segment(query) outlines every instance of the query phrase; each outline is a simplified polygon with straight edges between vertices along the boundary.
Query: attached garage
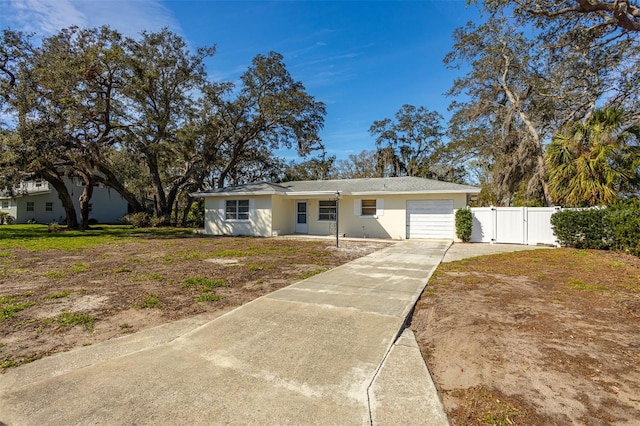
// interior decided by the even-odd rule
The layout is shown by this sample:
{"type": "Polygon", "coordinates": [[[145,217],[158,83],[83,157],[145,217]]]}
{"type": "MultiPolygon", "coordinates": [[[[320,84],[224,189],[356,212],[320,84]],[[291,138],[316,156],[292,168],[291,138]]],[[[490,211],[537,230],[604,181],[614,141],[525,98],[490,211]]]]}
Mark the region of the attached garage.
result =
{"type": "Polygon", "coordinates": [[[407,201],[407,238],[422,238],[445,239],[450,239],[454,237],[454,227],[453,200],[449,199],[441,199],[439,200],[419,200],[407,201]]]}

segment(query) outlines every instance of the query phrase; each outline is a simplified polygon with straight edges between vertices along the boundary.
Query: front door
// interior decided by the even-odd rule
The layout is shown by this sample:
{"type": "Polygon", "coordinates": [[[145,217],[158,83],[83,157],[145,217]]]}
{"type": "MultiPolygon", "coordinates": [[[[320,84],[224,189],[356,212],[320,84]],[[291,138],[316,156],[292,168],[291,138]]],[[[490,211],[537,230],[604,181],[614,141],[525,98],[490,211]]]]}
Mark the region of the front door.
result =
{"type": "Polygon", "coordinates": [[[307,201],[296,201],[296,214],[295,233],[299,233],[304,234],[308,233],[308,218],[307,201]]]}

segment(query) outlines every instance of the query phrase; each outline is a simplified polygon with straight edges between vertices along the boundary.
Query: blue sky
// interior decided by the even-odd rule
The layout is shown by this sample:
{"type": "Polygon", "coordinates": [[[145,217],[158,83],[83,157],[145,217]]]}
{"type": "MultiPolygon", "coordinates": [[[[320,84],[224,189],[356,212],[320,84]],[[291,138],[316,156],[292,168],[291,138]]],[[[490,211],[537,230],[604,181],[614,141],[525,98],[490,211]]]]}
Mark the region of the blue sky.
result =
{"type": "MultiPolygon", "coordinates": [[[[310,94],[326,104],[325,128],[321,134],[328,153],[340,159],[375,146],[374,138],[367,131],[374,121],[393,116],[405,103],[438,111],[448,118],[447,107],[452,100],[443,95],[451,86],[457,73],[444,67],[442,59],[451,48],[453,30],[471,20],[478,21],[481,15],[475,6],[467,6],[467,0],[434,1],[258,1],[175,0],[0,0],[0,27],[36,32],[40,36],[49,35],[71,25],[94,27],[106,24],[128,35],[134,36],[142,30],[158,30],[165,26],[183,36],[194,47],[217,44],[217,53],[206,63],[211,80],[235,82],[257,53],[280,52],[292,76],[303,83],[310,94]]],[[[278,155],[290,157],[291,153],[282,151],[278,155]]]]}

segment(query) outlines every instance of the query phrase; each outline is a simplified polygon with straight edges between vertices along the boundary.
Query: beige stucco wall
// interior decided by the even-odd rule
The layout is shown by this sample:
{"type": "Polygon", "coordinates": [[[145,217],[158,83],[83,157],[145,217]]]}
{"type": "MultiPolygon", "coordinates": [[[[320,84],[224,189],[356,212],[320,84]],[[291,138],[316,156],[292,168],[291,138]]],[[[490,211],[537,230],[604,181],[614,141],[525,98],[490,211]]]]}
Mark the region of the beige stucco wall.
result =
{"type": "MultiPolygon", "coordinates": [[[[309,235],[335,235],[335,221],[325,221],[319,219],[319,199],[307,199],[308,205],[308,213],[309,235]]],[[[332,197],[327,197],[326,200],[335,199],[332,197]]]]}
{"type": "MultiPolygon", "coordinates": [[[[420,200],[452,199],[454,209],[462,208],[466,206],[467,199],[466,194],[434,194],[430,195],[417,195],[355,196],[343,196],[340,201],[339,216],[339,233],[351,237],[385,238],[406,239],[406,211],[407,201],[420,200]],[[360,210],[355,200],[372,199],[380,200],[377,204],[382,207],[376,216],[360,216],[360,210]]],[[[309,204],[309,235],[335,235],[335,222],[318,221],[319,209],[319,199],[307,200],[309,204]]],[[[452,239],[456,235],[451,235],[452,239]]]]}
{"type": "MultiPolygon", "coordinates": [[[[257,196],[209,197],[205,198],[205,233],[217,235],[245,235],[272,236],[274,231],[281,235],[294,234],[296,215],[295,207],[297,201],[306,201],[308,205],[308,235],[335,235],[335,221],[319,221],[319,200],[332,200],[330,196],[323,198],[287,197],[276,195],[261,195],[257,196]],[[250,221],[224,221],[224,201],[228,199],[250,199],[250,221]]],[[[406,230],[407,221],[406,212],[407,202],[415,200],[431,200],[452,199],[454,211],[467,205],[467,194],[442,194],[420,195],[403,194],[405,195],[365,196],[344,196],[340,199],[339,218],[339,234],[354,237],[405,239],[407,235],[406,230]],[[360,216],[359,199],[376,199],[379,207],[376,216],[360,216]]],[[[452,240],[456,236],[451,234],[452,240]]]]}
{"type": "Polygon", "coordinates": [[[272,221],[273,219],[272,231],[277,233],[279,235],[286,235],[293,234],[296,214],[295,209],[295,201],[281,196],[272,196],[272,221]]]}
{"type": "MultiPolygon", "coordinates": [[[[406,195],[390,195],[383,197],[368,196],[350,197],[345,197],[345,201],[350,198],[350,215],[341,215],[340,217],[345,223],[345,227],[340,226],[348,235],[354,233],[353,237],[365,234],[371,238],[382,238],[405,239],[407,236],[407,201],[420,200],[453,200],[453,208],[456,209],[465,207],[467,203],[467,194],[446,194],[412,195],[408,194],[406,195]],[[357,199],[382,199],[383,203],[382,214],[374,217],[363,217],[354,215],[354,200],[357,199]],[[365,227],[363,231],[362,226],[365,227]]],[[[452,239],[456,235],[451,235],[452,239]]]]}
{"type": "Polygon", "coordinates": [[[216,235],[249,235],[267,237],[272,235],[272,201],[270,195],[259,195],[255,196],[205,197],[205,233],[216,235]],[[227,221],[224,216],[225,206],[225,201],[233,199],[249,199],[249,220],[233,220],[227,221]]]}

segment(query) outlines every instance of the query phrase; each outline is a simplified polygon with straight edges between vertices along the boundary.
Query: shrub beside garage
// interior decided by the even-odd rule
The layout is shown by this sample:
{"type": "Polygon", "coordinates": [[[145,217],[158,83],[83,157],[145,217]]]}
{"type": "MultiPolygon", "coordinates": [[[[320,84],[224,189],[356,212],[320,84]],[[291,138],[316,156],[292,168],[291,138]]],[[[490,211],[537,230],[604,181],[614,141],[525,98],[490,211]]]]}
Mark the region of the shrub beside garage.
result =
{"type": "Polygon", "coordinates": [[[473,214],[469,208],[464,208],[456,211],[455,218],[456,234],[458,238],[464,242],[468,242],[471,240],[473,224],[473,214]]]}

